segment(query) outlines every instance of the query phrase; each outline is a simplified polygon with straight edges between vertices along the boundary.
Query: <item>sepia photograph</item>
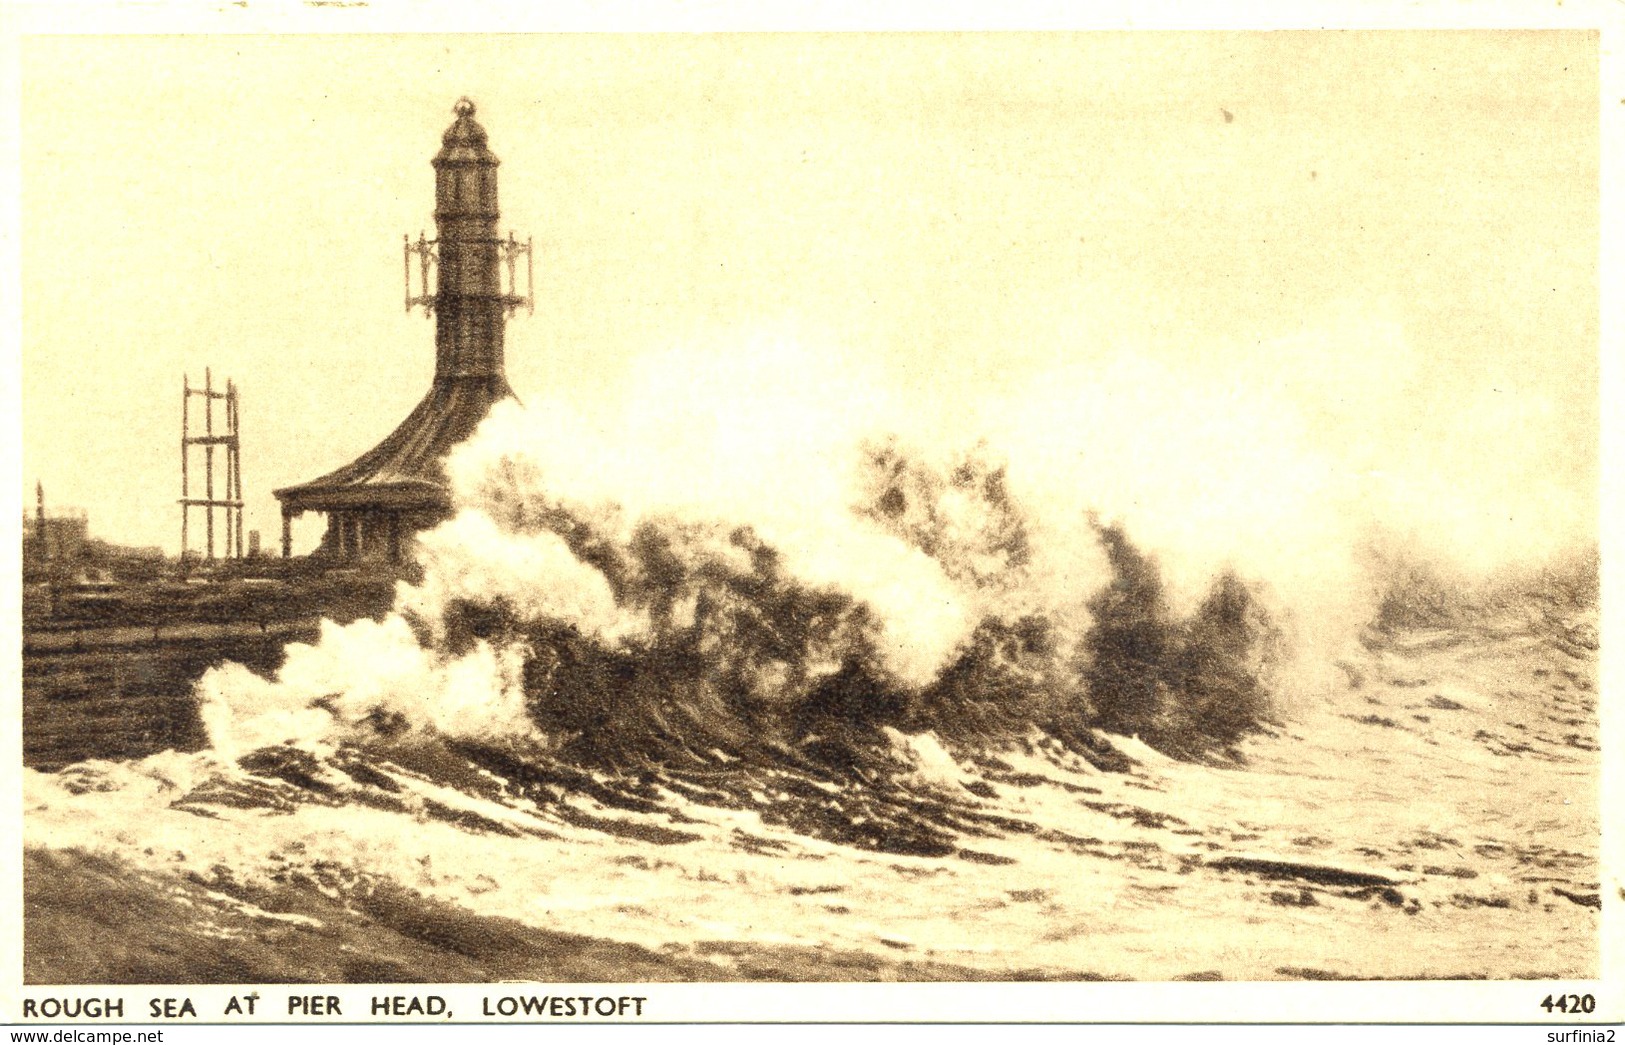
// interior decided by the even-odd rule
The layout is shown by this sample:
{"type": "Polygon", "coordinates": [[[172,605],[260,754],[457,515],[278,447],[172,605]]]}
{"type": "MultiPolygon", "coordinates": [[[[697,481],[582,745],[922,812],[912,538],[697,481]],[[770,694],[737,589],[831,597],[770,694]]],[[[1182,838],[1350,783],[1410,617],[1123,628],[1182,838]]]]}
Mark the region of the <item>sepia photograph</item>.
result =
{"type": "MultiPolygon", "coordinates": [[[[21,993],[32,1016],[85,1014],[98,985],[405,984],[398,1016],[440,1020],[432,984],[502,984],[483,1015],[552,1017],[546,984],[1521,981],[1519,1019],[1619,1017],[1618,996],[1554,986],[1604,980],[1604,910],[1625,903],[1617,866],[1606,869],[1601,647],[1603,47],[1595,29],[22,35],[17,40],[20,693],[21,993]]],[[[187,1015],[143,999],[126,1020],[187,1015]]]]}

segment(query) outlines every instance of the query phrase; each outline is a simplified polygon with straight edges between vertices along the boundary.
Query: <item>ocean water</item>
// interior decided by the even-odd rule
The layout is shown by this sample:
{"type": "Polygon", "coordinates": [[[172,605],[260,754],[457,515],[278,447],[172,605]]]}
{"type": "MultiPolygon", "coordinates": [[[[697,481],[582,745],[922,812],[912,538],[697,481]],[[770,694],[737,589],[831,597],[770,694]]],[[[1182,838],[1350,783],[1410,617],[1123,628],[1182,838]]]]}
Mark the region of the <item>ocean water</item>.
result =
{"type": "MultiPolygon", "coordinates": [[[[123,884],[125,903],[181,904],[148,932],[107,921],[122,956],[110,978],[164,969],[176,924],[227,952],[244,941],[281,953],[283,978],[334,975],[324,963],[305,959],[332,946],[331,922],[379,918],[379,897],[631,948],[610,954],[603,978],[908,978],[940,969],[993,978],[1590,977],[1599,971],[1599,784],[1593,615],[1400,633],[1340,660],[1344,685],[1286,709],[1279,722],[1239,743],[1240,760],[1176,760],[1129,736],[1098,735],[1122,758],[1103,767],[1035,726],[1001,739],[881,726],[868,733],[863,756],[841,767],[789,750],[614,769],[573,759],[503,694],[519,667],[481,644],[460,663],[427,657],[397,666],[436,693],[484,688],[485,724],[458,735],[454,701],[437,721],[367,736],[310,729],[310,720],[330,720],[331,699],[235,731],[204,709],[221,741],[214,748],[129,761],[89,761],[50,773],[26,771],[24,841],[38,874],[59,876],[48,898],[31,886],[28,978],[53,983],[81,979],[84,957],[57,953],[41,935],[69,914],[94,923],[103,869],[123,884]],[[661,956],[665,966],[613,954],[661,956]]],[[[418,931],[422,953],[393,967],[388,954],[353,954],[358,978],[387,969],[422,981],[473,974],[435,952],[456,948],[418,931]]],[[[251,979],[265,970],[225,964],[192,969],[195,979],[251,979]]],[[[505,970],[505,978],[564,978],[545,960],[505,970]]]]}

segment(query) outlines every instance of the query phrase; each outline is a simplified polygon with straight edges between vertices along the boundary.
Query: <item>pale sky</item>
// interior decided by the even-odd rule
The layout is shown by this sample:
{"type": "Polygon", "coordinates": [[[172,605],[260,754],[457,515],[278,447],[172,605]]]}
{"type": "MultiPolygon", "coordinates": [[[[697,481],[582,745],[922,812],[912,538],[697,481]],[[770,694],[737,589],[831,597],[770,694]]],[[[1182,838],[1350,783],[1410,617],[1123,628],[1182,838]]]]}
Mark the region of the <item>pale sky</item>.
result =
{"type": "Polygon", "coordinates": [[[689,344],[745,343],[765,333],[864,358],[922,412],[974,417],[981,401],[1141,359],[1207,397],[1266,394],[1302,416],[1303,436],[1352,479],[1377,476],[1415,506],[1448,485],[1454,513],[1528,511],[1520,527],[1594,537],[1598,466],[1598,86],[1596,37],[1588,33],[1288,33],[668,36],[58,37],[22,42],[23,455],[24,504],[40,479],[52,504],[85,507],[94,536],[179,549],[180,375],[231,377],[242,390],[246,523],[273,546],[280,521],[271,489],[325,474],[380,441],[425,393],[433,367],[432,321],[402,312],[400,234],[433,229],[431,160],[458,96],[472,97],[500,159],[503,226],[536,238],[537,312],[508,324],[509,380],[525,401],[611,402],[649,363],[689,344]]]}

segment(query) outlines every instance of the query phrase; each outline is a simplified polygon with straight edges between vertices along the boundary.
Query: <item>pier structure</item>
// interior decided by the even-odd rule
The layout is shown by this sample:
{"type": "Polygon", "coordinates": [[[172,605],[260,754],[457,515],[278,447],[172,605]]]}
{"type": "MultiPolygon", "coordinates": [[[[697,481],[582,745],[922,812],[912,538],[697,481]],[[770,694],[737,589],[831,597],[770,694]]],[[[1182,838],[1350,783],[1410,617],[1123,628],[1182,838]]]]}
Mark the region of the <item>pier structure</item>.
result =
{"type": "Polygon", "coordinates": [[[203,387],[191,387],[189,377],[183,374],[183,399],[181,452],[181,552],[183,560],[190,558],[190,525],[194,509],[201,509],[205,522],[204,552],[209,562],[216,559],[216,512],[222,513],[224,558],[240,558],[244,555],[242,474],[239,433],[240,399],[236,385],[228,378],[224,390],[214,388],[211,369],[206,368],[203,387]],[[192,475],[192,462],[200,455],[202,466],[202,496],[198,496],[192,475]],[[201,399],[201,431],[196,430],[192,405],[195,398],[201,399]],[[217,488],[216,479],[217,450],[223,457],[223,485],[217,488]],[[222,407],[217,428],[216,403],[222,407]]]}
{"type": "Polygon", "coordinates": [[[413,411],[382,442],[353,461],[318,478],[274,491],[281,504],[283,557],[292,555],[291,522],[306,511],[325,514],[328,523],[317,554],[340,559],[399,562],[408,557],[411,537],[451,514],[450,488],[444,469],[445,454],[469,437],[497,401],[514,396],[505,375],[505,322],[518,309],[534,310],[532,241],[498,235],[498,159],[489,149],[486,131],[475,119],[475,105],[465,97],[454,106],[455,120],[442,136],[442,147],[434,159],[436,237],[404,238],[405,304],[408,311],[420,307],[435,319],[435,371],[431,388],[413,411]],[[516,283],[521,272],[526,276],[523,294],[516,283]]]}

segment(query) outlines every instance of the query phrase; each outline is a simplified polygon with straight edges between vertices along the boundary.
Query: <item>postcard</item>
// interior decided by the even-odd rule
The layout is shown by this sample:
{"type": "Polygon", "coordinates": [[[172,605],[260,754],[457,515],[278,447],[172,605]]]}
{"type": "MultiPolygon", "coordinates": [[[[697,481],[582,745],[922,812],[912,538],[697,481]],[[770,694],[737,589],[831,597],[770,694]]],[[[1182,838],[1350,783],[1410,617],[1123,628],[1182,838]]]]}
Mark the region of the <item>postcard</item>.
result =
{"type": "Polygon", "coordinates": [[[175,25],[120,6],[90,29],[36,9],[9,14],[15,61],[15,603],[16,897],[3,1015],[15,1024],[455,1024],[708,1021],[1493,1022],[1576,1028],[1621,1020],[1618,702],[1605,670],[1605,436],[1617,321],[1619,16],[1600,7],[1507,16],[1420,9],[1385,23],[1356,8],[1323,22],[855,24],[683,13],[623,23],[516,12],[402,24],[399,12],[318,4],[276,18],[243,4],[173,12],[175,25]]]}

